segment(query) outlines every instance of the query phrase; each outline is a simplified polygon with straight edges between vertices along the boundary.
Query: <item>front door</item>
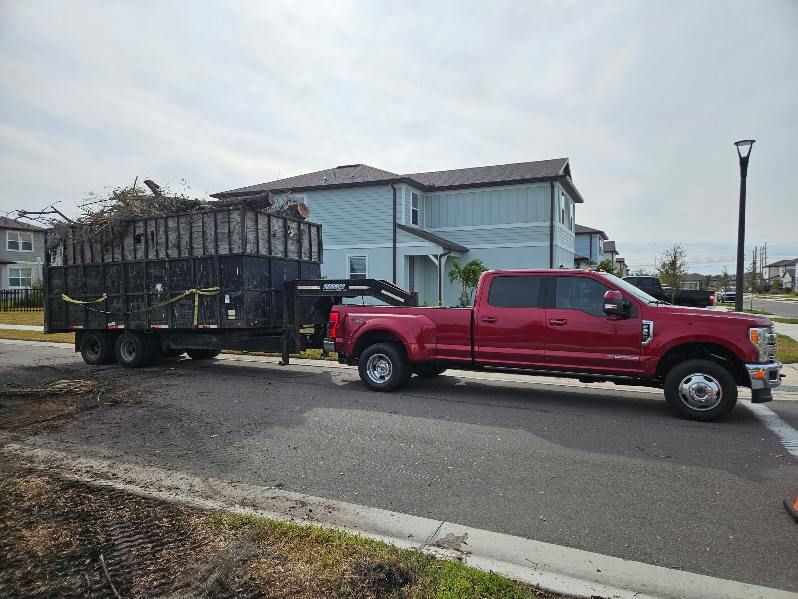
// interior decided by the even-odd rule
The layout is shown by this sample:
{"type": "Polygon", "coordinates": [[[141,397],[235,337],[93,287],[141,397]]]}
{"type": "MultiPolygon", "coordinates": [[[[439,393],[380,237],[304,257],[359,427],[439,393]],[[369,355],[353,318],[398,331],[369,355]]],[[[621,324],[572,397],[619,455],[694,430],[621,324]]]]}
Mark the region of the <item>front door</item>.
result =
{"type": "Polygon", "coordinates": [[[508,275],[494,276],[490,283],[487,301],[482,303],[475,313],[476,322],[474,324],[475,336],[474,340],[476,359],[478,363],[534,368],[543,366],[545,359],[545,277],[534,275],[508,275]]]}
{"type": "Polygon", "coordinates": [[[577,275],[555,277],[553,283],[554,288],[546,315],[546,362],[551,369],[575,372],[590,372],[632,375],[639,373],[641,348],[641,319],[634,303],[632,317],[624,319],[604,314],[604,294],[610,288],[595,279],[577,275]]]}

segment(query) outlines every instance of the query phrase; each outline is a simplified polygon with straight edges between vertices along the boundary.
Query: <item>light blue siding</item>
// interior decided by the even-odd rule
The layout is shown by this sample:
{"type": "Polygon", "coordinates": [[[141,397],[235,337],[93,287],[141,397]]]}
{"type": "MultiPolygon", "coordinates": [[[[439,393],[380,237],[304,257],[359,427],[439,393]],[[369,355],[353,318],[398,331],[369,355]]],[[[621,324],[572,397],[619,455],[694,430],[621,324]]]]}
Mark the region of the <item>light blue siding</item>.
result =
{"type": "Polygon", "coordinates": [[[593,234],[577,234],[575,241],[575,253],[578,255],[592,258],[590,250],[590,239],[593,234]]]}
{"type": "MultiPolygon", "coordinates": [[[[305,195],[311,210],[310,220],[322,225],[324,249],[330,246],[350,245],[354,242],[369,244],[390,243],[392,239],[392,191],[390,186],[374,186],[314,191],[306,192],[305,195]]],[[[397,204],[397,214],[401,208],[397,204]]]]}
{"type": "Polygon", "coordinates": [[[514,227],[510,226],[492,227],[488,226],[468,228],[457,228],[429,229],[433,232],[451,241],[469,248],[477,248],[485,246],[504,247],[510,248],[525,245],[544,245],[548,248],[549,230],[549,224],[532,226],[528,225],[514,227]]]}
{"type": "Polygon", "coordinates": [[[548,184],[495,188],[481,188],[453,192],[429,193],[424,196],[424,210],[426,227],[432,229],[443,227],[457,227],[477,225],[486,225],[541,222],[549,219],[550,197],[550,188],[548,184]]]}

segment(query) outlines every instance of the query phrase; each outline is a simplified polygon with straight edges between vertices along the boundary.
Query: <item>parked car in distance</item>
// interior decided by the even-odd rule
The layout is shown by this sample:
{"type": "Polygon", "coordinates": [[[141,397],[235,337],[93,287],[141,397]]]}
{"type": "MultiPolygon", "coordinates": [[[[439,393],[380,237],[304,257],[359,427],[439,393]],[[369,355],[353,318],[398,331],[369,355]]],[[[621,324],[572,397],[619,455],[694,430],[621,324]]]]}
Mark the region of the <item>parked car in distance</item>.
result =
{"type": "Polygon", "coordinates": [[[776,337],[771,321],[764,316],[671,306],[662,302],[624,280],[604,272],[576,270],[487,271],[480,278],[473,308],[444,308],[335,305],[331,310],[325,350],[337,352],[340,363],[357,364],[362,382],[373,391],[392,391],[407,383],[413,373],[425,378],[439,375],[448,368],[501,371],[576,378],[584,382],[610,382],[663,388],[668,405],[686,417],[706,421],[718,419],[733,409],[740,386],[752,388],[752,401],[758,403],[772,400],[771,389],[780,385],[781,364],[776,361],[776,337]]]}
{"type": "Polygon", "coordinates": [[[637,287],[658,300],[670,304],[702,308],[712,306],[715,302],[715,292],[706,290],[687,290],[683,289],[677,290],[672,302],[671,289],[663,287],[658,277],[652,276],[629,276],[622,279],[637,287]]]}
{"type": "Polygon", "coordinates": [[[725,303],[728,302],[734,302],[736,298],[736,287],[730,287],[728,288],[724,288],[718,291],[717,301],[725,303]]]}

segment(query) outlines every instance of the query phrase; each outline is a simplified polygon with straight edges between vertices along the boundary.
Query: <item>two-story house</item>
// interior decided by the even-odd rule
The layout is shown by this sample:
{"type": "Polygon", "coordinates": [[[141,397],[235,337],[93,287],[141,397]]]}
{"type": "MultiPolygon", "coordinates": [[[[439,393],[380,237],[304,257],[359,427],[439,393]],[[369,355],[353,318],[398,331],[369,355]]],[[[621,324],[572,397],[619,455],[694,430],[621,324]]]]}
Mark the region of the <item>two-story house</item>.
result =
{"type": "Polygon", "coordinates": [[[0,289],[18,289],[31,288],[35,282],[41,281],[45,250],[45,242],[44,229],[25,223],[5,217],[0,217],[0,289]]]}
{"type": "Polygon", "coordinates": [[[783,289],[795,291],[798,287],[798,281],[796,281],[796,265],[798,265],[798,259],[789,259],[785,260],[780,260],[767,265],[764,270],[765,280],[772,286],[775,280],[780,280],[783,289]]]}
{"type": "Polygon", "coordinates": [[[488,268],[573,268],[575,251],[575,204],[584,201],[573,183],[568,158],[550,160],[400,175],[362,164],[351,164],[270,182],[213,194],[218,199],[247,196],[268,191],[276,195],[289,194],[292,200],[305,202],[311,208],[311,220],[323,225],[324,261],[321,272],[328,278],[381,278],[418,292],[422,304],[454,304],[459,296],[458,288],[448,278],[452,258],[464,263],[478,257],[488,268]]]}
{"type": "Polygon", "coordinates": [[[578,224],[575,224],[575,266],[578,268],[584,268],[596,266],[603,258],[603,243],[609,239],[606,233],[602,230],[596,229],[578,224]]]}

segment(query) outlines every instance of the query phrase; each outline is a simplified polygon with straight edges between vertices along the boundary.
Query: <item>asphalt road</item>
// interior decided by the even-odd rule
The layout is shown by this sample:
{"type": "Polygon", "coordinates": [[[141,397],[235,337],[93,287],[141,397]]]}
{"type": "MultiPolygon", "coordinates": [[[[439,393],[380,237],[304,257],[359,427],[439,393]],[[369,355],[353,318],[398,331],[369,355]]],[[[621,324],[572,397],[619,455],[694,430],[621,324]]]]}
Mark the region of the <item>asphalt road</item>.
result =
{"type": "MultiPolygon", "coordinates": [[[[793,318],[798,318],[798,301],[781,301],[769,299],[764,299],[754,298],[753,303],[753,308],[759,310],[763,310],[769,313],[777,316],[793,318]]],[[[744,296],[744,309],[751,307],[751,301],[749,296],[744,296]]],[[[733,304],[722,304],[729,305],[733,306],[733,304]]]]}
{"type": "MultiPolygon", "coordinates": [[[[110,373],[124,384],[140,391],[138,400],[84,413],[36,433],[65,449],[96,457],[115,457],[221,479],[264,485],[423,516],[669,567],[798,592],[798,529],[782,507],[782,499],[798,492],[798,463],[752,413],[740,405],[725,422],[702,424],[673,417],[658,393],[569,387],[443,376],[434,380],[414,379],[400,394],[367,393],[352,369],[222,361],[204,363],[178,359],[138,371],[124,371],[115,366],[90,369],[66,348],[0,345],[0,381],[18,380],[23,375],[66,364],[73,374],[110,373]]],[[[798,426],[798,401],[778,400],[770,406],[793,426],[798,426]]]]}

